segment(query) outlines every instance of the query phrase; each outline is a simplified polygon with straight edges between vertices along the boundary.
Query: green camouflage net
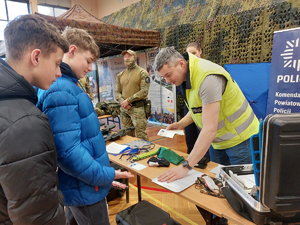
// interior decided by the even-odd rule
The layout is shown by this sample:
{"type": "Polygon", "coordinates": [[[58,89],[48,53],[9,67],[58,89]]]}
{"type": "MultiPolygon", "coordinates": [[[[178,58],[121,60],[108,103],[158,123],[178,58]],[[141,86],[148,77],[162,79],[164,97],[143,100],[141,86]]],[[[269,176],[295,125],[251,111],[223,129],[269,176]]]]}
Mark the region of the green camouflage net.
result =
{"type": "Polygon", "coordinates": [[[156,29],[160,31],[161,37],[161,47],[174,46],[180,53],[184,53],[187,44],[191,42],[199,42],[203,51],[203,57],[223,66],[224,64],[245,63],[270,62],[272,54],[273,35],[274,31],[292,28],[300,26],[300,1],[296,0],[231,0],[215,1],[193,0],[155,0],[143,0],[106,17],[102,18],[104,22],[141,29],[156,29]]]}

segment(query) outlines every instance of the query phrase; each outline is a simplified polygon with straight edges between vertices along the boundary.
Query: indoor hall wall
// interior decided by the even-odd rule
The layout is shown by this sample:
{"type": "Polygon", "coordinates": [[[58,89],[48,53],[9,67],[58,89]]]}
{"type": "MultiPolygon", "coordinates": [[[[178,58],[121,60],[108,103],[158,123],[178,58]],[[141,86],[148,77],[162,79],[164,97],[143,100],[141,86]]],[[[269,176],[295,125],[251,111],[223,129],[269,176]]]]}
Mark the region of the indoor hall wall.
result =
{"type": "Polygon", "coordinates": [[[133,4],[142,1],[140,0],[98,0],[98,18],[102,18],[116,12],[133,4]]]}

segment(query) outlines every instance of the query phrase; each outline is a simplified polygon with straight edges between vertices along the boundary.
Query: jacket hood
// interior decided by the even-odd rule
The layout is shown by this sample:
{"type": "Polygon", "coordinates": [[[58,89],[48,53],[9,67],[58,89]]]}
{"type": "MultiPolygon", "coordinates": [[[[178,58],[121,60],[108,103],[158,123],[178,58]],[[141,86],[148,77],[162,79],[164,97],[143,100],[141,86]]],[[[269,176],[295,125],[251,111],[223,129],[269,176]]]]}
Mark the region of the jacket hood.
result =
{"type": "Polygon", "coordinates": [[[0,87],[0,100],[21,98],[26,99],[30,101],[34,104],[36,104],[38,99],[37,100],[37,95],[36,91],[33,87],[24,77],[19,74],[3,60],[0,57],[0,78],[1,82],[0,87]]]}
{"type": "Polygon", "coordinates": [[[61,73],[69,77],[74,78],[77,80],[78,80],[77,76],[75,74],[72,70],[70,66],[67,64],[63,62],[62,61],[60,65],[61,73]]]}

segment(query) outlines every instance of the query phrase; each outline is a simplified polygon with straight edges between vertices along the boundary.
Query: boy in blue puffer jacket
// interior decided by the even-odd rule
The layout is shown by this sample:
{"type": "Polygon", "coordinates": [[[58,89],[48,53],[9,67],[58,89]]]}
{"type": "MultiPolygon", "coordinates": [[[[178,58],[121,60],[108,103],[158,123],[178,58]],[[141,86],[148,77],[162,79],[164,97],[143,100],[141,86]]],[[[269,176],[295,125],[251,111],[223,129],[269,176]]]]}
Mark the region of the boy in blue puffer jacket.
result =
{"type": "Polygon", "coordinates": [[[120,172],[109,166],[109,160],[104,140],[100,129],[100,125],[92,103],[86,93],[77,86],[79,85],[78,79],[82,78],[90,71],[92,71],[92,63],[99,58],[99,49],[92,37],[84,30],[72,28],[67,28],[62,34],[68,41],[70,45],[68,52],[64,54],[63,61],[60,65],[62,76],[46,91],[42,90],[38,90],[38,96],[39,100],[37,105],[44,113],[48,115],[53,131],[57,151],[59,170],[58,169],[59,183],[59,187],[65,197],[65,201],[67,218],[74,217],[79,225],[96,224],[101,224],[105,225],[109,224],[106,197],[110,189],[113,180],[121,178],[129,178],[134,176],[129,172],[120,172]]]}

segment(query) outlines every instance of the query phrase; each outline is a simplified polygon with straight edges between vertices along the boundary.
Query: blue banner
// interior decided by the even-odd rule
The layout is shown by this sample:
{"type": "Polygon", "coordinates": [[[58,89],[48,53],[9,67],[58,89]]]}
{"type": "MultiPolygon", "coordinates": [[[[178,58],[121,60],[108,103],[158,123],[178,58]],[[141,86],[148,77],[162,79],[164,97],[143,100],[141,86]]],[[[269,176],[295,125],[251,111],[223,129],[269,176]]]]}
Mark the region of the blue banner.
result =
{"type": "Polygon", "coordinates": [[[283,114],[300,112],[300,43],[300,28],[295,28],[293,29],[285,30],[274,32],[273,42],[272,59],[271,64],[270,83],[269,88],[267,110],[267,114],[276,114],[278,113],[283,114]]]}
{"type": "Polygon", "coordinates": [[[269,87],[270,79],[270,75],[271,63],[270,62],[266,63],[260,63],[238,64],[224,64],[224,68],[229,72],[232,77],[237,83],[248,101],[258,119],[264,119],[266,115],[266,111],[268,96],[269,87]]]}

